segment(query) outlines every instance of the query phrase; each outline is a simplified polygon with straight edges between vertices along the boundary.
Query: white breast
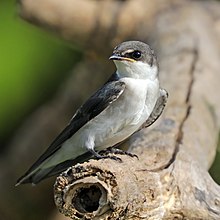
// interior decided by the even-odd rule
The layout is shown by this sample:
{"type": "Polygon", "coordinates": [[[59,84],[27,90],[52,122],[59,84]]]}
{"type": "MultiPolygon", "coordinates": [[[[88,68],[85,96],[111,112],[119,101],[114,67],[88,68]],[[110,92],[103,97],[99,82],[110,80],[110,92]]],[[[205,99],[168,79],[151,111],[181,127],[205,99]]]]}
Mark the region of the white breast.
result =
{"type": "Polygon", "coordinates": [[[141,79],[124,78],[120,80],[126,83],[126,88],[122,95],[97,117],[87,124],[89,133],[86,135],[91,135],[95,137],[95,148],[100,149],[104,149],[108,147],[113,146],[119,142],[123,141],[125,139],[135,132],[147,119],[152,111],[157,99],[158,95],[159,88],[158,81],[145,80],[141,79]]]}

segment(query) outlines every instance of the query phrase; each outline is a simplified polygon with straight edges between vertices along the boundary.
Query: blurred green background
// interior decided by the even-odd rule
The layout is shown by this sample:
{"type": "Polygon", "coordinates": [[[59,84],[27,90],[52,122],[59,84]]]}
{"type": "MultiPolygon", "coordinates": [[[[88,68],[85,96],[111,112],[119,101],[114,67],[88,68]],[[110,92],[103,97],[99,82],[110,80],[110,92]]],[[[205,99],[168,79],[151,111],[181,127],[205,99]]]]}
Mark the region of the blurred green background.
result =
{"type": "Polygon", "coordinates": [[[210,169],[210,171],[209,171],[214,180],[219,184],[220,184],[220,135],[219,133],[219,137],[217,150],[215,160],[210,169]]]}
{"type": "Polygon", "coordinates": [[[45,32],[21,20],[18,16],[17,8],[15,2],[10,0],[1,0],[0,3],[0,147],[0,151],[3,151],[5,145],[11,136],[16,127],[21,123],[23,118],[33,110],[39,104],[46,101],[54,92],[61,81],[65,80],[72,67],[81,57],[80,51],[70,47],[60,40],[45,32]]]}

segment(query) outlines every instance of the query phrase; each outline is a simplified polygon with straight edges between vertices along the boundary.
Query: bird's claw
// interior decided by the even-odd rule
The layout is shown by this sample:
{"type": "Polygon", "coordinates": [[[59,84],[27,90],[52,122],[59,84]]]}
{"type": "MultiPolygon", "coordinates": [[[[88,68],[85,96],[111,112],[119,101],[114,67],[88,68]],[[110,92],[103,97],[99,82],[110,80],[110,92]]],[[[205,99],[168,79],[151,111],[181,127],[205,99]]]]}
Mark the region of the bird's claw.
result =
{"type": "Polygon", "coordinates": [[[110,159],[114,160],[118,162],[122,162],[122,159],[116,156],[110,155],[102,155],[102,152],[99,158],[96,159],[110,159]]]}
{"type": "Polygon", "coordinates": [[[108,154],[111,152],[106,152],[106,150],[100,151],[99,153],[95,152],[97,151],[91,150],[91,152],[94,156],[96,159],[110,159],[120,162],[122,162],[122,159],[118,157],[111,155],[108,154]]]}
{"type": "Polygon", "coordinates": [[[111,147],[107,148],[107,149],[100,152],[102,154],[106,154],[104,155],[109,154],[113,154],[126,155],[132,157],[137,157],[135,158],[139,159],[137,155],[126,151],[124,151],[120,149],[114,147],[111,147]]]}

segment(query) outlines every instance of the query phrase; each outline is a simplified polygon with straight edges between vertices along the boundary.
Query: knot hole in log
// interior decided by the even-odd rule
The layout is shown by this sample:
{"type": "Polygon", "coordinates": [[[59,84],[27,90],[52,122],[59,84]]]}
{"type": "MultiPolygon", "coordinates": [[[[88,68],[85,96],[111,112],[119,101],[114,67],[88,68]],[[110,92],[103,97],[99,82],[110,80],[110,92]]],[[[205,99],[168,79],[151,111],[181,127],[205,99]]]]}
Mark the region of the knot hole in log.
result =
{"type": "Polygon", "coordinates": [[[76,192],[72,200],[72,204],[75,204],[75,207],[78,211],[83,213],[97,211],[99,207],[99,203],[102,196],[102,192],[100,188],[98,186],[94,185],[89,185],[87,186],[85,185],[86,188],[82,188],[80,187],[76,192]]]}
{"type": "Polygon", "coordinates": [[[115,205],[115,201],[117,201],[119,192],[118,191],[118,187],[117,178],[112,170],[107,170],[106,167],[97,167],[96,164],[99,161],[91,160],[94,162],[92,166],[87,162],[80,165],[76,165],[70,168],[64,172],[58,177],[54,187],[55,193],[56,191],[55,202],[61,213],[62,213],[74,219],[93,219],[94,217],[98,217],[104,214],[111,216],[115,205]]]}

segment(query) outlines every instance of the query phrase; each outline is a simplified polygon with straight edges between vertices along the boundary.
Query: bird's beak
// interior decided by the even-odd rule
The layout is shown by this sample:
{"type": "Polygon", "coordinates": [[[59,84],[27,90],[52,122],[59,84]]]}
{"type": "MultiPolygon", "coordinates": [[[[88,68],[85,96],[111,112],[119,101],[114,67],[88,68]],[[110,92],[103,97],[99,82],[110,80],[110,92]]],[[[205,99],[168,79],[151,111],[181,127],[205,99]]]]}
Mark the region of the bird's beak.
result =
{"type": "Polygon", "coordinates": [[[121,56],[117,54],[113,54],[108,58],[111,60],[126,61],[133,62],[136,61],[130,58],[121,56]]]}

